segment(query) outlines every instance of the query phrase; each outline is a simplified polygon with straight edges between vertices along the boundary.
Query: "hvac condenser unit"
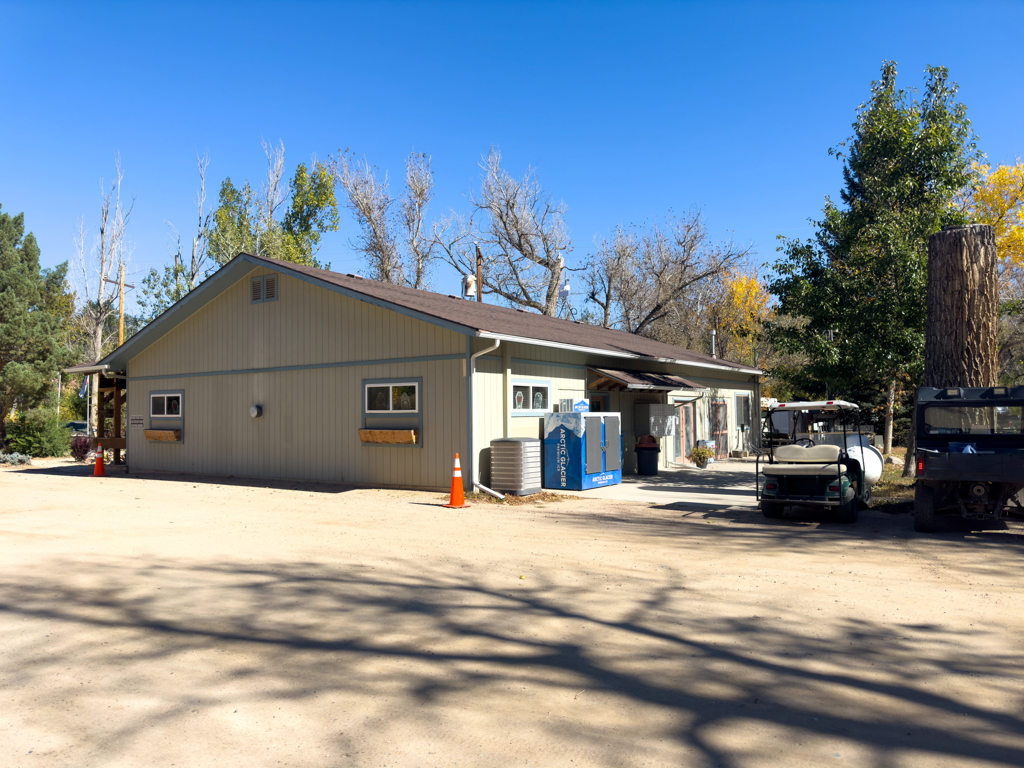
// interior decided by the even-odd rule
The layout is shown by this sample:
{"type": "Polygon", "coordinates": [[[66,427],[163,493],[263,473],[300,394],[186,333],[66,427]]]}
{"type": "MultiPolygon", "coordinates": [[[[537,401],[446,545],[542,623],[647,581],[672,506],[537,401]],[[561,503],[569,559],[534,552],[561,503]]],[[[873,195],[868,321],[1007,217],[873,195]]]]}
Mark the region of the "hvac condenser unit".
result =
{"type": "Polygon", "coordinates": [[[495,490],[521,496],[541,492],[541,441],[536,438],[503,438],[491,440],[491,487],[495,490]]]}

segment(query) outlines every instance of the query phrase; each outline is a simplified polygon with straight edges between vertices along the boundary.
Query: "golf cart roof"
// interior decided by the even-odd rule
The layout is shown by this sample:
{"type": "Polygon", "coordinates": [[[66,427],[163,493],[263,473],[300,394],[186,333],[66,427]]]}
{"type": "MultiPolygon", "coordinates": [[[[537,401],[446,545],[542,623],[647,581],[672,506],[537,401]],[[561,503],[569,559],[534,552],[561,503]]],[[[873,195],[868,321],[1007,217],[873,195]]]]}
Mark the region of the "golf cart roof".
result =
{"type": "Polygon", "coordinates": [[[812,401],[780,403],[768,407],[768,411],[808,411],[812,410],[833,411],[859,410],[859,405],[847,401],[837,400],[829,400],[827,401],[812,401]]]}

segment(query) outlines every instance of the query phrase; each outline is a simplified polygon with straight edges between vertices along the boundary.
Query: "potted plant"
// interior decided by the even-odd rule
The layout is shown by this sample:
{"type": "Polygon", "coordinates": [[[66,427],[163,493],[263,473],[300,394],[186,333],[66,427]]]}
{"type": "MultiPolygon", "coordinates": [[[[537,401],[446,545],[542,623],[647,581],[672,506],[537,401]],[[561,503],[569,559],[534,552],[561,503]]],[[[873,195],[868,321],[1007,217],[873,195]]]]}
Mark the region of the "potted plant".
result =
{"type": "Polygon", "coordinates": [[[709,459],[710,459],[714,456],[714,452],[711,448],[697,446],[692,449],[686,457],[700,468],[706,468],[709,459]]]}

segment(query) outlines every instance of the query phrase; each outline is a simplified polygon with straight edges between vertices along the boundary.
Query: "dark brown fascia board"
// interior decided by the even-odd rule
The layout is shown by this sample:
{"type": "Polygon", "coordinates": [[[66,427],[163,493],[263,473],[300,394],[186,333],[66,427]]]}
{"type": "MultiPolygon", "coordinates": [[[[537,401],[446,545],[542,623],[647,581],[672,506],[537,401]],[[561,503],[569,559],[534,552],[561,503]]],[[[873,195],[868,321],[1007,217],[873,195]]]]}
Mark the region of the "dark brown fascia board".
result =
{"type": "Polygon", "coordinates": [[[235,259],[242,259],[256,266],[263,267],[284,273],[291,277],[335,292],[372,305],[391,310],[403,315],[449,329],[464,335],[475,336],[480,334],[479,329],[455,323],[442,318],[397,304],[294,270],[289,269],[286,264],[276,261],[271,262],[248,254],[241,254],[235,259]]]}
{"type": "Polygon", "coordinates": [[[257,267],[267,268],[354,299],[469,336],[488,339],[496,339],[536,346],[549,346],[607,357],[652,360],[668,363],[743,373],[760,374],[758,370],[665,358],[656,358],[633,353],[559,343],[486,331],[452,322],[442,318],[397,304],[288,268],[287,264],[241,253],[124,343],[95,365],[105,365],[109,371],[125,371],[128,361],[153,344],[257,267]]]}
{"type": "Polygon", "coordinates": [[[276,261],[272,262],[247,254],[239,254],[197,287],[107,356],[96,365],[106,365],[109,370],[122,371],[126,369],[128,361],[153,344],[257,267],[264,267],[367,303],[377,306],[467,335],[474,336],[478,334],[477,329],[460,325],[352,290],[293,270],[276,261]]]}
{"type": "Polygon", "coordinates": [[[236,257],[204,281],[194,289],[104,358],[98,361],[97,365],[106,365],[110,371],[125,371],[129,360],[135,357],[222,293],[252,270],[252,265],[236,257]]]}

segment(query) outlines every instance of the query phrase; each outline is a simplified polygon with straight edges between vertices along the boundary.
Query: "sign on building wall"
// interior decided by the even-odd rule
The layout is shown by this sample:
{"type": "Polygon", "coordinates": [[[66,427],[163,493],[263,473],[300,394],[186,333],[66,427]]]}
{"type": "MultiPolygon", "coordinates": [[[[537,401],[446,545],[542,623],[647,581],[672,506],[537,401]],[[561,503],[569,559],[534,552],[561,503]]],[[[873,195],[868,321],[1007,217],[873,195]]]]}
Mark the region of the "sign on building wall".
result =
{"type": "Polygon", "coordinates": [[[130,416],[129,419],[130,423],[130,427],[134,429],[145,429],[145,418],[142,416],[130,416]]]}

